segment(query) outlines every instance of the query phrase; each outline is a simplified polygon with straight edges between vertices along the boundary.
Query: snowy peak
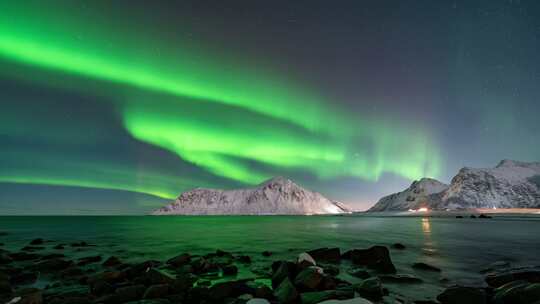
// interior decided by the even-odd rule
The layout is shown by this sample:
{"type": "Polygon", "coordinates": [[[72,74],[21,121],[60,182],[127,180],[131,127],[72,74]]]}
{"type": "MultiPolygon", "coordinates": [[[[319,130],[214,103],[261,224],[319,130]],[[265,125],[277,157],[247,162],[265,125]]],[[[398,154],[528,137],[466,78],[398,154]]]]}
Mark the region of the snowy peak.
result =
{"type": "Polygon", "coordinates": [[[330,214],[351,212],[348,208],[340,203],[329,200],[318,193],[306,190],[287,178],[281,177],[275,177],[256,186],[258,187],[233,190],[203,189],[199,188],[182,193],[174,202],[153,212],[154,215],[184,214],[263,214],[330,214]]]}
{"type": "Polygon", "coordinates": [[[463,167],[454,178],[449,186],[432,179],[423,179],[415,182],[405,191],[390,195],[381,199],[370,211],[403,210],[418,209],[422,204],[431,209],[460,209],[483,208],[540,208],[540,162],[525,162],[510,160],[502,160],[495,168],[475,168],[463,167]]]}

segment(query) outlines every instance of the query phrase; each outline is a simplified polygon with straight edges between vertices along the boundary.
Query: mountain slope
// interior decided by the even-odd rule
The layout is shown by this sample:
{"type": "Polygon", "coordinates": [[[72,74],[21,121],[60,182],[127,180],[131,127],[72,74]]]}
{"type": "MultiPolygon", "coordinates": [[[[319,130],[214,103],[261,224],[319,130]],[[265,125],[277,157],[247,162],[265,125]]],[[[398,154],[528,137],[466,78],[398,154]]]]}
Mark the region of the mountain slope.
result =
{"type": "Polygon", "coordinates": [[[494,168],[462,168],[448,186],[431,179],[423,179],[419,182],[414,182],[409,188],[404,191],[384,197],[373,207],[368,211],[401,211],[423,207],[440,210],[451,209],[492,208],[540,208],[540,162],[523,162],[508,160],[503,160],[494,168]]]}
{"type": "Polygon", "coordinates": [[[413,209],[417,209],[428,206],[432,201],[436,200],[436,195],[441,192],[449,188],[449,186],[434,179],[428,178],[424,178],[413,182],[410,187],[401,192],[395,193],[382,198],[368,211],[397,211],[413,209]]]}
{"type": "Polygon", "coordinates": [[[239,215],[258,214],[334,214],[351,212],[348,208],[342,204],[328,199],[317,193],[302,188],[290,180],[280,177],[276,177],[261,184],[256,187],[236,190],[196,189],[182,193],[174,202],[153,212],[152,215],[172,215],[176,214],[193,215],[230,215],[235,214],[239,215]]]}

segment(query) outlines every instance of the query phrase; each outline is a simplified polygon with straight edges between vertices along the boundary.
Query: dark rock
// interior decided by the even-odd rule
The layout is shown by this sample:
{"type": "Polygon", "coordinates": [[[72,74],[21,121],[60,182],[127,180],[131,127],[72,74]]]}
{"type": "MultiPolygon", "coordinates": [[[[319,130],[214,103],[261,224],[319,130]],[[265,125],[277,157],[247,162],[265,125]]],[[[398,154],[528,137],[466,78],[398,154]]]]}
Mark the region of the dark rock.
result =
{"type": "Polygon", "coordinates": [[[11,284],[8,279],[3,279],[5,280],[0,279],[0,295],[4,295],[3,294],[7,295],[12,293],[13,292],[13,288],[12,288],[11,284]]]}
{"type": "Polygon", "coordinates": [[[400,250],[402,250],[406,249],[406,246],[400,243],[396,243],[392,245],[392,248],[400,250]]]}
{"type": "Polygon", "coordinates": [[[228,252],[218,249],[217,249],[215,253],[216,256],[219,257],[226,257],[224,256],[232,257],[232,254],[228,252]]]}
{"type": "Polygon", "coordinates": [[[535,283],[531,284],[525,281],[514,281],[503,285],[495,289],[493,300],[494,303],[515,304],[524,304],[533,303],[536,301],[540,301],[540,283],[535,283]]]}
{"type": "Polygon", "coordinates": [[[50,259],[46,260],[40,261],[30,266],[30,268],[36,270],[44,272],[52,272],[64,270],[72,265],[72,262],[67,260],[61,259],[50,259]]]}
{"type": "Polygon", "coordinates": [[[379,276],[382,281],[386,283],[391,283],[410,284],[418,284],[424,282],[419,278],[415,276],[406,274],[399,274],[397,275],[383,275],[379,276]]]}
{"type": "Polygon", "coordinates": [[[110,284],[105,281],[95,281],[97,282],[93,282],[90,286],[90,293],[97,296],[102,296],[114,292],[114,287],[110,284]]]}
{"type": "Polygon", "coordinates": [[[471,287],[457,286],[453,286],[448,288],[442,293],[437,296],[437,300],[442,304],[461,304],[465,303],[476,304],[487,304],[487,298],[486,293],[483,289],[471,287]]]}
{"type": "Polygon", "coordinates": [[[122,303],[136,300],[141,299],[146,289],[144,285],[132,285],[134,286],[129,286],[123,287],[116,289],[114,294],[112,298],[115,302],[106,302],[106,304],[111,303],[122,303]]]}
{"type": "Polygon", "coordinates": [[[43,302],[43,294],[41,290],[36,288],[28,288],[16,292],[15,296],[21,298],[21,300],[15,303],[20,304],[42,304],[43,302]]]}
{"type": "Polygon", "coordinates": [[[436,272],[441,272],[441,270],[440,268],[424,263],[420,262],[418,263],[414,263],[412,266],[412,268],[420,270],[436,272]]]}
{"type": "Polygon", "coordinates": [[[241,256],[237,256],[236,258],[240,263],[247,264],[251,263],[251,259],[250,256],[244,255],[239,255],[241,256]]]}
{"type": "Polygon", "coordinates": [[[315,259],[315,261],[320,262],[335,263],[339,263],[341,259],[341,255],[340,250],[339,248],[320,248],[318,249],[312,250],[307,252],[309,255],[315,259]]]}
{"type": "Polygon", "coordinates": [[[470,218],[478,218],[474,215],[470,215],[470,218]]]}
{"type": "Polygon", "coordinates": [[[536,268],[525,268],[521,269],[514,269],[507,271],[488,274],[485,278],[486,283],[490,286],[496,288],[513,281],[523,280],[532,283],[540,283],[540,269],[536,268]]]}
{"type": "Polygon", "coordinates": [[[11,257],[6,254],[2,253],[0,253],[0,265],[3,265],[11,263],[14,260],[11,257]]]}
{"type": "Polygon", "coordinates": [[[299,287],[300,289],[307,290],[312,290],[316,289],[321,282],[323,278],[323,271],[321,267],[312,266],[303,270],[295,277],[294,281],[294,285],[299,287]]]}
{"type": "Polygon", "coordinates": [[[332,265],[323,265],[325,266],[320,266],[323,268],[324,272],[325,273],[330,275],[337,276],[340,272],[340,271],[339,267],[332,265]]]}
{"type": "Polygon", "coordinates": [[[351,250],[343,254],[343,258],[350,258],[353,263],[357,265],[362,265],[376,270],[382,273],[396,273],[396,269],[391,260],[390,255],[388,248],[381,246],[374,246],[368,249],[357,249],[351,250]]]}
{"type": "Polygon", "coordinates": [[[357,292],[360,296],[377,301],[383,297],[385,293],[384,292],[381,280],[378,278],[375,277],[366,279],[359,283],[353,285],[353,290],[357,292]]]}
{"type": "Polygon", "coordinates": [[[120,259],[118,257],[114,256],[111,256],[105,260],[102,264],[102,266],[107,267],[111,267],[119,265],[122,263],[120,259]]]}
{"type": "Polygon", "coordinates": [[[53,254],[48,254],[41,256],[41,260],[43,260],[64,258],[67,257],[63,254],[51,253],[53,254]]]}
{"type": "Polygon", "coordinates": [[[81,242],[76,242],[69,245],[72,247],[85,247],[94,246],[96,245],[91,245],[84,241],[79,241],[81,242]]]}
{"type": "Polygon", "coordinates": [[[197,278],[192,275],[188,274],[181,274],[183,275],[178,275],[174,281],[169,284],[172,293],[180,293],[184,292],[193,287],[194,282],[195,283],[196,279],[197,278]]]}
{"type": "Polygon", "coordinates": [[[141,276],[145,274],[149,269],[157,267],[161,265],[161,261],[149,260],[138,264],[130,266],[129,268],[125,270],[126,273],[129,278],[133,278],[141,276]]]}
{"type": "Polygon", "coordinates": [[[164,298],[168,295],[169,291],[169,286],[166,284],[160,284],[156,285],[152,285],[146,289],[145,294],[144,292],[143,298],[146,299],[164,298]]]}
{"type": "Polygon", "coordinates": [[[105,282],[110,284],[114,284],[118,283],[123,282],[126,280],[126,275],[124,272],[120,271],[106,271],[94,275],[88,278],[87,284],[92,285],[100,281],[105,282]]]}
{"type": "Polygon", "coordinates": [[[237,297],[241,295],[250,292],[254,290],[247,285],[245,280],[240,280],[238,281],[231,281],[221,282],[217,283],[210,287],[208,295],[209,299],[215,302],[222,299],[230,297],[237,297]]]}
{"type": "Polygon", "coordinates": [[[83,276],[84,274],[83,270],[79,268],[73,267],[71,267],[61,271],[60,276],[63,278],[71,278],[83,276]]]}
{"type": "Polygon", "coordinates": [[[22,248],[21,247],[21,251],[31,251],[29,252],[35,251],[44,250],[45,248],[46,247],[38,246],[26,246],[22,248]]]}
{"type": "Polygon", "coordinates": [[[35,260],[40,258],[40,255],[32,253],[23,252],[19,252],[15,253],[11,253],[7,255],[15,261],[24,261],[35,260]]]}
{"type": "Polygon", "coordinates": [[[10,279],[11,284],[18,285],[24,285],[31,284],[35,283],[38,278],[38,273],[34,272],[20,272],[11,276],[10,279]]]}
{"type": "Polygon", "coordinates": [[[165,284],[169,284],[173,282],[175,280],[174,276],[171,275],[163,271],[156,268],[151,268],[145,273],[145,277],[149,283],[149,285],[165,284]]]}
{"type": "Polygon", "coordinates": [[[179,267],[189,263],[191,260],[191,255],[185,253],[180,255],[179,255],[168,260],[166,263],[175,267],[179,267]]]}
{"type": "Polygon", "coordinates": [[[0,231],[0,236],[5,236],[9,235],[9,233],[5,231],[0,231]]]}
{"type": "Polygon", "coordinates": [[[479,214],[481,215],[477,218],[490,219],[493,217],[488,215],[483,214],[479,214]]]}
{"type": "Polygon", "coordinates": [[[460,215],[456,215],[458,216],[455,216],[455,218],[462,218],[464,217],[460,215]]]}
{"type": "Polygon", "coordinates": [[[354,277],[356,277],[362,279],[366,279],[370,277],[371,275],[366,271],[362,269],[354,268],[347,270],[347,273],[354,277]]]}
{"type": "MultiPolygon", "coordinates": [[[[272,287],[275,288],[280,285],[283,280],[283,279],[288,278],[293,279],[296,275],[296,264],[286,261],[282,261],[277,264],[277,269],[273,272],[272,279],[272,287]]],[[[274,263],[272,266],[273,270],[275,268],[274,263]]]]}
{"type": "Polygon", "coordinates": [[[336,295],[335,291],[333,290],[329,290],[325,291],[305,292],[300,294],[301,302],[303,304],[314,304],[319,303],[326,300],[335,299],[336,295]]]}
{"type": "Polygon", "coordinates": [[[298,255],[297,262],[298,269],[304,269],[311,266],[316,266],[316,261],[308,253],[304,252],[298,255]]]}
{"type": "Polygon", "coordinates": [[[256,287],[254,294],[255,297],[257,298],[272,299],[274,298],[272,289],[265,285],[261,285],[261,286],[256,287]]]}
{"type": "Polygon", "coordinates": [[[295,287],[292,283],[288,277],[286,277],[279,285],[274,291],[274,295],[277,300],[281,303],[286,304],[291,303],[295,303],[295,302],[299,295],[295,287]]]}
{"type": "Polygon", "coordinates": [[[30,245],[39,245],[44,244],[44,240],[41,238],[37,238],[33,240],[30,243],[30,245]]]}
{"type": "Polygon", "coordinates": [[[55,246],[52,248],[58,250],[63,250],[65,245],[66,244],[59,244],[55,246]]]}
{"type": "Polygon", "coordinates": [[[91,256],[80,258],[78,260],[77,265],[80,266],[84,266],[92,263],[96,263],[101,261],[102,259],[102,257],[98,255],[96,256],[91,256]]]}
{"type": "Polygon", "coordinates": [[[227,265],[222,268],[222,271],[223,275],[236,275],[238,272],[238,268],[234,265],[227,265]]]}
{"type": "Polygon", "coordinates": [[[263,251],[262,254],[264,257],[270,257],[272,254],[272,252],[268,251],[263,251]]]}

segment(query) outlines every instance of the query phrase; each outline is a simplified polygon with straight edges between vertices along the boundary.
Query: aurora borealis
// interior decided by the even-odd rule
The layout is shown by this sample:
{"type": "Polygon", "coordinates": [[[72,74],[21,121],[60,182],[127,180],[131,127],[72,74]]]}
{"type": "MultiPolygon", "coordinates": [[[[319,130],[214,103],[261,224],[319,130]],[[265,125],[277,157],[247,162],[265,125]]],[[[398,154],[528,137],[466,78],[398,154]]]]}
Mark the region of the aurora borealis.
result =
{"type": "MultiPolygon", "coordinates": [[[[491,15],[471,13],[465,1],[429,5],[417,0],[413,6],[403,7],[375,1],[344,3],[330,9],[322,2],[311,2],[309,7],[285,2],[265,5],[235,0],[225,7],[207,1],[174,3],[57,1],[53,3],[5,1],[0,4],[0,88],[3,92],[0,119],[0,200],[0,206],[8,213],[22,213],[32,199],[17,202],[20,193],[40,187],[35,196],[48,198],[38,204],[52,205],[63,197],[61,192],[79,190],[98,199],[100,191],[121,191],[137,210],[161,203],[194,186],[227,188],[257,184],[275,175],[284,175],[332,197],[362,209],[382,195],[423,176],[445,179],[462,165],[488,166],[502,158],[534,159],[540,152],[537,118],[539,90],[531,87],[539,80],[538,67],[521,61],[538,45],[538,21],[533,18],[537,5],[504,1],[486,6],[491,15]],[[520,57],[511,57],[503,48],[481,57],[479,47],[495,49],[512,39],[520,57]],[[430,28],[411,23],[429,13],[430,28]],[[501,20],[507,24],[504,37],[496,36],[497,25],[501,20]],[[391,8],[400,11],[399,18],[382,18],[391,8]],[[525,112],[516,103],[533,109],[525,112]],[[480,42],[473,35],[485,37],[480,42]],[[535,27],[524,22],[537,22],[535,27]]],[[[84,209],[92,210],[92,199],[84,199],[84,209]]],[[[73,201],[73,211],[82,208],[73,201]]]]}

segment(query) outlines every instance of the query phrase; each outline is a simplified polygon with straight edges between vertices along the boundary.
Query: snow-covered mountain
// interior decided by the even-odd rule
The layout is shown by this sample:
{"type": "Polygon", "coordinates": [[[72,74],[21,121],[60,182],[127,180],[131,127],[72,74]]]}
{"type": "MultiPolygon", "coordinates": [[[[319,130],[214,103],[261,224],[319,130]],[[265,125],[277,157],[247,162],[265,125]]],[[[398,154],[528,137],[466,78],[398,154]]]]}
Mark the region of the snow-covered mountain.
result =
{"type": "Polygon", "coordinates": [[[397,211],[413,209],[418,209],[424,207],[428,207],[432,201],[437,200],[436,196],[443,191],[449,188],[449,186],[437,180],[429,178],[425,178],[413,182],[410,187],[401,192],[395,193],[382,198],[368,211],[397,211]]]}
{"type": "Polygon", "coordinates": [[[462,168],[452,180],[449,187],[434,180],[426,185],[425,179],[414,183],[405,191],[384,197],[373,207],[369,211],[407,210],[425,206],[431,209],[443,210],[448,209],[493,208],[540,208],[540,162],[523,162],[508,160],[503,160],[494,168],[462,168]],[[421,195],[414,196],[416,190],[421,195]]]}
{"type": "Polygon", "coordinates": [[[330,214],[347,213],[351,211],[345,205],[325,198],[321,194],[304,189],[288,179],[281,177],[275,177],[253,188],[230,190],[204,189],[199,188],[182,193],[173,203],[154,211],[152,215],[216,215],[283,214],[330,214]]]}

